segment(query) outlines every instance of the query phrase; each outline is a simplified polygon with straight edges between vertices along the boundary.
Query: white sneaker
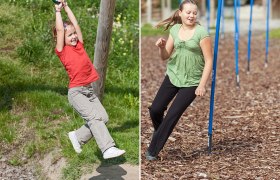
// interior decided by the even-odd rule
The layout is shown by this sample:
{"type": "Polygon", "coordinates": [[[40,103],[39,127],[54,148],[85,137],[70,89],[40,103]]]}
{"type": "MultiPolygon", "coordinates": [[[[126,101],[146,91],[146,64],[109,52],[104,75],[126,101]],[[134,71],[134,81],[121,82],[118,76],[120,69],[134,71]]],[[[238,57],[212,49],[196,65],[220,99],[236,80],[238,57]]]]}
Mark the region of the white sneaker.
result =
{"type": "Polygon", "coordinates": [[[120,156],[125,153],[125,150],[122,150],[115,147],[110,147],[110,148],[106,150],[103,154],[103,158],[106,159],[112,158],[120,156]]]}
{"type": "Polygon", "coordinates": [[[81,148],[80,142],[79,144],[77,137],[75,133],[75,131],[72,131],[68,133],[68,135],[73,147],[76,152],[77,153],[81,153],[82,149],[81,148]]]}

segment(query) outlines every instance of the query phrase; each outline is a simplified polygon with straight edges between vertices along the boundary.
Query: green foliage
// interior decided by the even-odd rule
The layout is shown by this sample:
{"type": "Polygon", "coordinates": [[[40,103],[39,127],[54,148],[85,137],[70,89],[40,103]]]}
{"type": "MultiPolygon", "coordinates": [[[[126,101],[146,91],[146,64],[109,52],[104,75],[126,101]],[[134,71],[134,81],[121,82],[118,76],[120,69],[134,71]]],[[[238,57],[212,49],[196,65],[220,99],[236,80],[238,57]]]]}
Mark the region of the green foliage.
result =
{"type": "Polygon", "coordinates": [[[21,161],[20,161],[19,157],[16,156],[14,157],[8,161],[9,164],[15,166],[21,165],[21,161]]]}
{"type": "Polygon", "coordinates": [[[271,30],[270,35],[271,38],[280,38],[280,29],[273,29],[275,30],[271,30]]]}
{"type": "Polygon", "coordinates": [[[36,151],[36,146],[34,142],[31,142],[27,144],[25,148],[25,153],[28,158],[32,157],[34,155],[36,151]]]}
{"type": "Polygon", "coordinates": [[[141,36],[155,36],[160,35],[158,36],[168,35],[169,31],[169,30],[164,31],[164,28],[156,28],[154,27],[150,24],[144,24],[141,29],[141,36]]]}

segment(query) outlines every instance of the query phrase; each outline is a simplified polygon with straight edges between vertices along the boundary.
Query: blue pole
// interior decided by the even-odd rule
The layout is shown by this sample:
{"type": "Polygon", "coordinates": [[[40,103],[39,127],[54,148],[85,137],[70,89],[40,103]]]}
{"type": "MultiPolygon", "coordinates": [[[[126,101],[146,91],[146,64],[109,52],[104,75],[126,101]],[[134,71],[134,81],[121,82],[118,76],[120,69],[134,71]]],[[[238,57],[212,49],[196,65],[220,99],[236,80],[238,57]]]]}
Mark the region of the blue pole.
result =
{"type": "Polygon", "coordinates": [[[215,40],[214,49],[213,65],[212,76],[211,94],[210,101],[210,108],[209,117],[208,136],[208,154],[211,154],[212,144],[212,132],[213,120],[214,104],[215,86],[216,75],[216,71],[218,52],[219,35],[220,27],[221,9],[222,1],[224,0],[219,0],[218,3],[217,17],[216,24],[215,40]]]}
{"type": "Polygon", "coordinates": [[[222,8],[221,11],[222,25],[222,38],[224,38],[224,0],[222,2],[222,6],[221,4],[222,8]]]}
{"type": "Polygon", "coordinates": [[[250,71],[250,67],[251,51],[251,41],[252,25],[252,16],[253,8],[254,0],[250,0],[250,18],[249,25],[248,40],[248,45],[247,58],[248,60],[247,69],[248,73],[250,71]]]}
{"type": "Polygon", "coordinates": [[[206,5],[207,9],[206,13],[207,17],[207,29],[209,34],[210,32],[210,0],[206,0],[206,5]]]}
{"type": "Polygon", "coordinates": [[[238,20],[237,5],[237,0],[234,0],[234,8],[235,24],[235,66],[236,80],[237,86],[238,88],[240,86],[239,77],[238,60],[238,56],[239,46],[238,47],[239,41],[239,29],[238,20]]]}
{"type": "Polygon", "coordinates": [[[267,18],[266,22],[267,20],[266,25],[266,50],[265,63],[265,67],[269,66],[268,65],[268,58],[269,42],[269,22],[270,6],[270,0],[267,0],[267,18]]]}

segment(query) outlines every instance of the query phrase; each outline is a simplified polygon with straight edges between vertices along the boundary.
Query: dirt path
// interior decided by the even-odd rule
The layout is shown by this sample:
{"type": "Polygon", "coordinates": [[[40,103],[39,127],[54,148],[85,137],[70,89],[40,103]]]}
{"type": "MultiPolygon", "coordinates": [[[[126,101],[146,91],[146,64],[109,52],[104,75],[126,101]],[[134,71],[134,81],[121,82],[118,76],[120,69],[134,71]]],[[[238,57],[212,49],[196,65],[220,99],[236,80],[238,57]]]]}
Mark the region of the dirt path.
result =
{"type": "MultiPolygon", "coordinates": [[[[62,179],[62,169],[68,164],[65,158],[61,157],[59,148],[45,155],[43,159],[25,164],[21,166],[12,166],[8,164],[7,158],[2,157],[0,160],[0,180],[21,179],[26,179],[31,180],[40,179],[55,180],[62,179]],[[39,171],[40,177],[37,176],[39,171]]],[[[104,165],[93,164],[92,166],[87,165],[86,170],[87,168],[87,173],[84,173],[79,180],[139,180],[139,166],[137,165],[124,164],[114,165],[108,165],[104,166],[104,165]]]]}
{"type": "MultiPolygon", "coordinates": [[[[110,180],[138,180],[139,176],[139,166],[137,165],[124,164],[112,165],[103,165],[93,164],[93,165],[85,167],[86,168],[88,173],[84,173],[81,177],[80,179],[83,180],[105,180],[103,179],[110,180]]],[[[58,158],[59,150],[50,153],[45,156],[45,158],[40,161],[40,163],[42,167],[42,172],[44,176],[44,177],[48,177],[50,180],[63,179],[61,176],[62,172],[62,170],[67,164],[67,162],[65,158],[61,157],[58,158]]]]}
{"type": "Polygon", "coordinates": [[[215,106],[213,128],[213,154],[209,157],[206,152],[208,137],[208,122],[210,91],[211,83],[209,80],[208,89],[208,93],[206,97],[198,98],[193,103],[185,112],[175,128],[163,150],[159,155],[161,159],[156,162],[149,162],[145,160],[144,153],[148,146],[153,129],[147,108],[151,103],[164,77],[166,62],[159,60],[158,51],[154,45],[158,37],[142,37],[142,52],[141,67],[142,71],[141,84],[141,154],[142,158],[141,167],[141,180],[158,179],[259,179],[278,179],[280,176],[280,57],[280,40],[270,40],[269,61],[269,66],[264,69],[265,49],[265,36],[262,34],[253,34],[252,40],[251,71],[248,75],[246,71],[247,63],[247,36],[241,36],[239,56],[240,89],[236,87],[235,76],[234,39],[231,35],[226,35],[225,39],[220,41],[218,57],[215,100],[215,106]]]}

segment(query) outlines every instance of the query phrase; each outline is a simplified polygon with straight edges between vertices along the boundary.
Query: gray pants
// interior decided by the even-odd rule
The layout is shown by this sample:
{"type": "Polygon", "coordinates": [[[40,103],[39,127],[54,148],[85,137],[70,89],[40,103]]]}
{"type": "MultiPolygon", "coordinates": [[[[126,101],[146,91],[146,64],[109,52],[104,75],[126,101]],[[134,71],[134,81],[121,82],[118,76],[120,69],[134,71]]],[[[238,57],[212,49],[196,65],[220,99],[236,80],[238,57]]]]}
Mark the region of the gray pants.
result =
{"type": "Polygon", "coordinates": [[[79,87],[75,87],[68,90],[68,98],[69,102],[85,121],[87,123],[75,131],[77,137],[80,144],[84,144],[88,142],[92,137],[94,137],[99,148],[101,149],[102,153],[107,149],[115,145],[114,141],[111,136],[105,124],[109,121],[106,111],[97,97],[93,92],[93,88],[90,86],[83,86],[79,87]]]}

